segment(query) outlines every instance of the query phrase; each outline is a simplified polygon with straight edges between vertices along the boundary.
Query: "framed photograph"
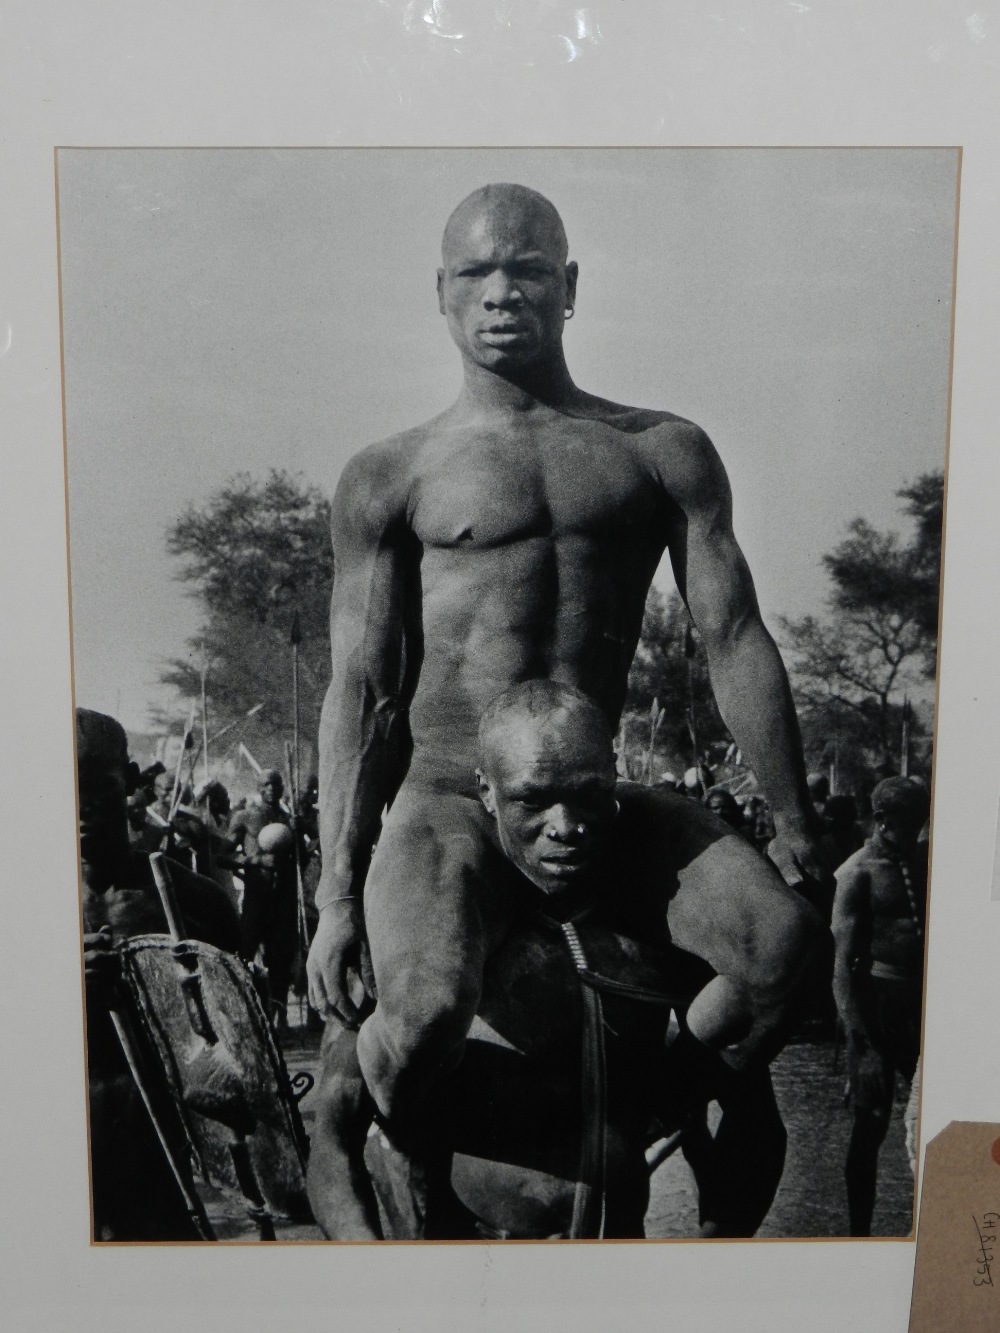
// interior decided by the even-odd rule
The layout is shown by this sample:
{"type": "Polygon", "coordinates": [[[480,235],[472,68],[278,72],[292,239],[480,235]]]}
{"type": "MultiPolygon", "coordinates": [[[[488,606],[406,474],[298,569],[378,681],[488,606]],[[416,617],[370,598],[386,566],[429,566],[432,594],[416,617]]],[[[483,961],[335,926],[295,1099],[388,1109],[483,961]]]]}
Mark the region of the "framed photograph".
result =
{"type": "MultiPolygon", "coordinates": [[[[363,888],[380,1005],[357,1051],[398,1006],[460,1004],[435,960],[471,946],[470,923],[447,935],[449,876],[497,877],[496,850],[533,890],[496,906],[504,929],[481,940],[479,1031],[433,1119],[463,1105],[450,1178],[464,1216],[416,1223],[379,1174],[377,1136],[368,1152],[380,1209],[359,1229],[341,1198],[312,1198],[327,1235],[452,1238],[910,1235],[917,1085],[959,154],[956,149],[753,149],[59,150],[58,169],[74,663],[84,847],[84,926],[96,967],[100,926],[118,942],[150,931],[150,851],[216,882],[240,909],[239,956],[266,968],[268,1003],[294,1073],[338,1075],[306,998],[303,959],[328,897],[321,825],[339,847],[365,791],[390,808],[363,836],[380,844],[363,888]],[[666,1094],[652,1091],[648,1051],[695,1032],[702,980],[680,983],[685,958],[718,961],[728,914],[754,884],[763,932],[789,931],[775,861],[839,941],[835,980],[819,946],[784,1016],[771,1078],[734,1051],[734,1083],[688,1107],[694,1065],[665,1053],[666,1094]],[[588,806],[554,792],[538,863],[518,822],[478,800],[476,726],[506,689],[534,679],[591,692],[615,737],[622,815],[608,832],[588,806]],[[690,948],[657,966],[662,1005],[651,1007],[646,963],[610,958],[601,1072],[588,1066],[588,1027],[567,953],[536,958],[548,913],[576,922],[577,947],[603,951],[631,897],[656,892],[667,929],[690,948]],[[137,773],[117,818],[136,863],[127,870],[90,834],[89,763],[117,722],[137,773]],[[381,612],[347,509],[399,505],[398,592],[381,612]],[[358,671],[382,690],[407,754],[398,795],[384,753],[354,738],[358,671]],[[423,862],[410,808],[427,793],[434,837],[483,841],[462,871],[423,862]],[[797,796],[840,892],[784,850],[783,821],[797,796]],[[629,1157],[650,1177],[638,1188],[605,1146],[596,1170],[584,1163],[588,1133],[606,1144],[626,1132],[616,1105],[628,1106],[629,1157]],[[784,648],[809,771],[808,786],[774,648],[764,625],[784,648]],[[497,1002],[533,958],[534,1012],[497,1002]],[[717,923],[686,935],[684,899],[717,923]],[[525,1045],[542,1012],[554,1023],[551,1043],[525,1045]],[[422,873],[434,900],[408,905],[422,873]],[[752,1141],[759,1174],[735,1160],[752,1141]],[[264,844],[284,829],[288,857],[264,844]],[[387,775],[355,778],[359,760],[387,775]],[[585,1190],[602,1199],[581,1221],[585,1190]]],[[[228,1182],[234,1198],[194,1235],[256,1235],[255,1191],[243,1192],[203,1103],[223,1064],[179,1022],[173,1093],[207,1193],[228,1182]]],[[[105,1080],[124,1072],[121,1054],[97,1055],[89,1006],[94,1239],[187,1238],[136,1219],[137,1205],[101,1204],[103,1180],[139,1180],[146,1212],[157,1205],[140,1165],[100,1146],[105,1080]]],[[[226,1055],[232,1105],[244,1106],[251,1033],[241,1019],[226,1055]]],[[[309,1213],[274,1194],[278,1235],[316,1238],[309,1213]]],[[[170,1003],[127,970],[149,1021],[170,1032],[170,1003]]],[[[330,1119],[307,1089],[298,1140],[330,1119]]],[[[319,938],[312,985],[335,991],[319,938]]],[[[574,754],[571,722],[553,720],[558,754],[574,754]]],[[[211,956],[201,962],[205,1005],[216,1001],[211,956]]],[[[291,1130],[272,1154],[298,1158],[291,1130]]]]}
{"type": "MultiPolygon", "coordinates": [[[[6,411],[21,440],[8,523],[11,691],[34,721],[12,729],[11,762],[46,803],[26,803],[15,854],[18,884],[61,884],[59,896],[12,898],[10,931],[45,947],[14,951],[7,974],[16,1022],[10,1116],[12,1307],[25,1326],[48,1326],[72,1304],[77,1327],[116,1327],[140,1309],[154,1328],[184,1313],[191,1327],[225,1327],[254,1311],[276,1317],[326,1306],[393,1327],[661,1327],[665,1308],[698,1327],[905,1327],[912,1270],[912,1189],[900,1103],[881,1151],[874,1228],[884,1243],[818,1243],[850,1230],[839,1175],[853,1116],[835,1101],[847,1054],[792,1040],[774,1063],[777,1102],[791,1122],[789,1159],[768,1237],[782,1243],[348,1246],[289,1245],[228,1248],[223,1278],[214,1247],[91,1245],[71,701],[125,723],[139,769],[194,759],[206,713],[209,762],[284,770],[288,723],[254,713],[234,748],[215,732],[259,702],[215,699],[203,604],[184,595],[165,540],[244,472],[252,499],[277,471],[328,501],[348,457],[445,412],[462,389],[461,362],[433,292],[443,227],[456,204],[486,182],[517,181],[546,196],[560,213],[580,276],[563,344],[573,382],[596,399],[693,421],[717,449],[732,487],[734,530],[799,692],[814,649],[835,626],[833,557],[862,531],[916,554],[915,483],[943,469],[949,432],[947,563],[937,697],[916,673],[894,705],[888,757],[920,778],[934,749],[933,869],[923,1046],[922,1138],[958,1118],[990,1118],[997,1078],[974,1038],[997,938],[989,890],[999,790],[990,773],[998,726],[990,686],[999,638],[983,575],[995,563],[990,435],[996,268],[989,241],[995,148],[987,137],[993,15],[957,18],[934,3],[909,8],[903,30],[877,15],[861,25],[807,7],[761,4],[711,15],[538,6],[487,25],[460,7],[381,4],[339,19],[304,13],[292,24],[251,5],[240,29],[186,6],[131,16],[97,5],[86,24],[62,5],[12,15],[10,102],[20,110],[5,150],[16,207],[5,222],[16,261],[5,320],[6,411]]],[[[694,698],[695,735],[656,721],[668,695],[636,683],[619,747],[629,782],[705,780],[695,755],[732,789],[754,768],[694,698]]],[[[658,1166],[658,1237],[693,1239],[702,1223],[692,1174],[677,1150],[658,1166]]],[[[854,737],[828,727],[802,718],[810,769],[846,787],[854,737]]],[[[291,679],[293,596],[279,586],[270,602],[281,633],[268,668],[291,679]]],[[[218,1197],[201,1201],[220,1232],[248,1237],[256,1221],[218,1197]]],[[[314,708],[308,635],[298,643],[302,715],[314,708]]],[[[666,564],[652,577],[670,626],[672,576],[666,564]]],[[[315,763],[303,725],[297,776],[304,790],[315,763]]],[[[680,700],[689,662],[681,638],[680,700]]]]}

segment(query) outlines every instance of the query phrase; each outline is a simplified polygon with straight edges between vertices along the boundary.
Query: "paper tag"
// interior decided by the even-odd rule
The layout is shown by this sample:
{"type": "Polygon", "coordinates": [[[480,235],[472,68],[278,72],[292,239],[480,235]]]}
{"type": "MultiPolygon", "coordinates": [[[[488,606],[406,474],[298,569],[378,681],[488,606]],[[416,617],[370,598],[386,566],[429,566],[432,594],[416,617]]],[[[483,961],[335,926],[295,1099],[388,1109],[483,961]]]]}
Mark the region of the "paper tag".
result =
{"type": "Polygon", "coordinates": [[[953,1121],[927,1145],[919,1215],[909,1333],[936,1333],[953,1329],[968,1333],[1000,1330],[1000,1125],[953,1121]]]}

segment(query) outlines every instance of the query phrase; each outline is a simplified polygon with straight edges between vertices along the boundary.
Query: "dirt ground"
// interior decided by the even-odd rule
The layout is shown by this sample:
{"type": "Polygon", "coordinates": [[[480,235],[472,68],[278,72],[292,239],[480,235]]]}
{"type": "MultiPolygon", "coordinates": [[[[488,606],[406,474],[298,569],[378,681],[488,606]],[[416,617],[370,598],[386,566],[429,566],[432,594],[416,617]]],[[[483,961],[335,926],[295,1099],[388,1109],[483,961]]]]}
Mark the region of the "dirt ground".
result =
{"type": "MultiPolygon", "coordinates": [[[[775,1201],[759,1233],[760,1237],[831,1237],[847,1235],[847,1211],[842,1172],[852,1119],[843,1102],[845,1079],[843,1052],[835,1069],[831,1041],[792,1043],[776,1060],[772,1070],[777,1100],[789,1135],[785,1172],[775,1201]]],[[[899,1088],[889,1133],[880,1155],[878,1193],[873,1226],[875,1236],[907,1236],[912,1228],[913,1182],[905,1149],[902,1115],[906,1092],[899,1088]]],[[[646,1219],[647,1238],[678,1239],[697,1235],[697,1204],[691,1172],[678,1152],[657,1169],[651,1181],[651,1200],[646,1219]]],[[[254,1240],[255,1234],[238,1203],[215,1190],[204,1191],[210,1218],[220,1240],[254,1240]]],[[[283,1044],[288,1071],[315,1071],[319,1036],[294,1027],[283,1044]]],[[[289,1241],[323,1239],[315,1226],[278,1226],[278,1240],[289,1241]]],[[[307,1134],[315,1117],[308,1092],[299,1105],[307,1134]]]]}

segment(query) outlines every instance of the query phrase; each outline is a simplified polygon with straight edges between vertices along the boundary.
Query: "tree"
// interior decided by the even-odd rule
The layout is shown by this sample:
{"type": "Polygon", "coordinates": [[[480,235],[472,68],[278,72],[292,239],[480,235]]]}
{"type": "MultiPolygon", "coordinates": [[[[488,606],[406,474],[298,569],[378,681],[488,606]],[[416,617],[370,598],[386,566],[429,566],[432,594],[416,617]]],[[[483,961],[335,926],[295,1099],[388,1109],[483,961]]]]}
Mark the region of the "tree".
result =
{"type": "MultiPolygon", "coordinates": [[[[881,532],[859,517],[849,525],[847,537],[822,560],[833,581],[825,616],[781,621],[808,757],[815,763],[827,760],[831,744],[844,743],[844,759],[852,752],[868,767],[882,772],[897,768],[900,757],[902,724],[907,695],[927,693],[927,681],[935,674],[943,499],[943,473],[927,473],[897,492],[904,513],[915,520],[915,531],[907,543],[896,532],[881,532]]],[[[911,733],[918,742],[925,732],[918,717],[911,719],[911,733]]]]}
{"type": "Polygon", "coordinates": [[[204,620],[198,634],[188,641],[189,657],[171,660],[160,679],[193,700],[200,697],[202,666],[207,667],[206,690],[213,732],[263,702],[253,734],[269,747],[272,763],[281,758],[283,740],[293,734],[290,632],[294,613],[298,614],[302,637],[299,650],[301,735],[307,744],[302,756],[308,761],[308,744],[315,738],[329,671],[328,611],[333,576],[329,502],[315,487],[284,471],[273,470],[263,482],[243,473],[234,477],[199,506],[190,505],[166,532],[167,553],[184,561],[177,575],[201,605],[204,620]]]}
{"type": "Polygon", "coordinates": [[[700,759],[716,744],[727,744],[732,740],[719,713],[710,684],[706,653],[679,594],[673,590],[667,599],[654,585],[647,596],[641,633],[629,677],[625,709],[623,716],[627,765],[630,776],[649,776],[651,711],[654,700],[664,713],[652,750],[652,778],[664,768],[682,772],[695,763],[689,703],[693,698],[693,721],[700,759]]]}

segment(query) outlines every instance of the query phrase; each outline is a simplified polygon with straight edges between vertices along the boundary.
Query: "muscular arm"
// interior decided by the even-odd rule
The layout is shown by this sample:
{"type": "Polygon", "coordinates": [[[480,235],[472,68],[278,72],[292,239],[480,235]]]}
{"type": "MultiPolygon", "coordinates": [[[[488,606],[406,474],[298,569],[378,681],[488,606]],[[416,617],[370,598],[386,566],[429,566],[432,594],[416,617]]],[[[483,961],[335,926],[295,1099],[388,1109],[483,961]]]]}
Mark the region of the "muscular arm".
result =
{"type": "Polygon", "coordinates": [[[845,1030],[852,1087],[863,1099],[865,1105],[885,1105],[887,1097],[891,1102],[892,1072],[874,1044],[865,1015],[861,986],[870,962],[871,918],[871,881],[869,872],[857,866],[852,857],[838,872],[832,919],[835,952],[833,990],[838,1012],[845,1030]]]}
{"type": "Polygon", "coordinates": [[[824,931],[819,916],[800,896],[783,884],[773,869],[764,875],[748,873],[740,859],[750,854],[734,840],[727,840],[733,859],[731,874],[720,860],[710,876],[681,871],[678,888],[668,908],[668,922],[674,943],[704,959],[718,975],[694,998],[687,1012],[687,1026],[693,1037],[718,1055],[732,1069],[739,1071],[772,1059],[785,1041],[795,995],[821,944],[824,931]]]}
{"type": "Polygon", "coordinates": [[[307,965],[311,1003],[320,1013],[331,1012],[353,1027],[361,1014],[350,993],[349,967],[362,974],[370,991],[370,972],[360,903],[371,850],[378,833],[383,808],[394,793],[400,713],[408,702],[402,677],[405,620],[415,612],[407,603],[407,586],[414,557],[399,480],[400,459],[383,447],[357,455],[346,467],[333,501],[332,532],[335,572],[330,621],[332,665],[331,679],[321,714],[319,741],[319,832],[323,855],[322,874],[315,901],[321,916],[307,965]]]}
{"type": "Polygon", "coordinates": [[[723,465],[706,435],[695,427],[688,427],[690,438],[673,443],[660,471],[666,488],[681,513],[668,548],[678,586],[705,644],[713,688],[721,713],[769,798],[778,836],[774,856],[787,880],[802,879],[788,855],[781,857],[787,840],[802,872],[821,874],[822,862],[808,844],[818,835],[805,781],[805,768],[797,719],[785,669],[774,642],[761,619],[751,574],[733,533],[731,492],[723,465]]]}
{"type": "Polygon", "coordinates": [[[849,1040],[856,1033],[865,1038],[865,1026],[858,991],[858,978],[865,973],[870,936],[870,880],[868,872],[852,863],[853,857],[838,871],[831,923],[835,946],[833,988],[835,1001],[849,1040]]]}
{"type": "MultiPolygon", "coordinates": [[[[692,1036],[716,1052],[735,1070],[772,1059],[783,1042],[799,985],[826,937],[819,914],[735,833],[722,833],[707,811],[696,807],[685,811],[684,821],[665,822],[664,838],[670,837],[680,870],[667,910],[667,924],[674,944],[704,960],[717,974],[689,1005],[687,1017],[692,1036]]],[[[664,848],[664,861],[672,850],[664,848]]]]}
{"type": "Polygon", "coordinates": [[[383,808],[392,794],[394,726],[405,699],[401,698],[406,584],[407,530],[392,458],[366,452],[350,462],[333,499],[332,530],[335,572],[330,621],[332,675],[322,710],[319,738],[320,795],[319,822],[323,859],[323,877],[315,899],[320,911],[338,893],[360,895],[383,808]]]}

